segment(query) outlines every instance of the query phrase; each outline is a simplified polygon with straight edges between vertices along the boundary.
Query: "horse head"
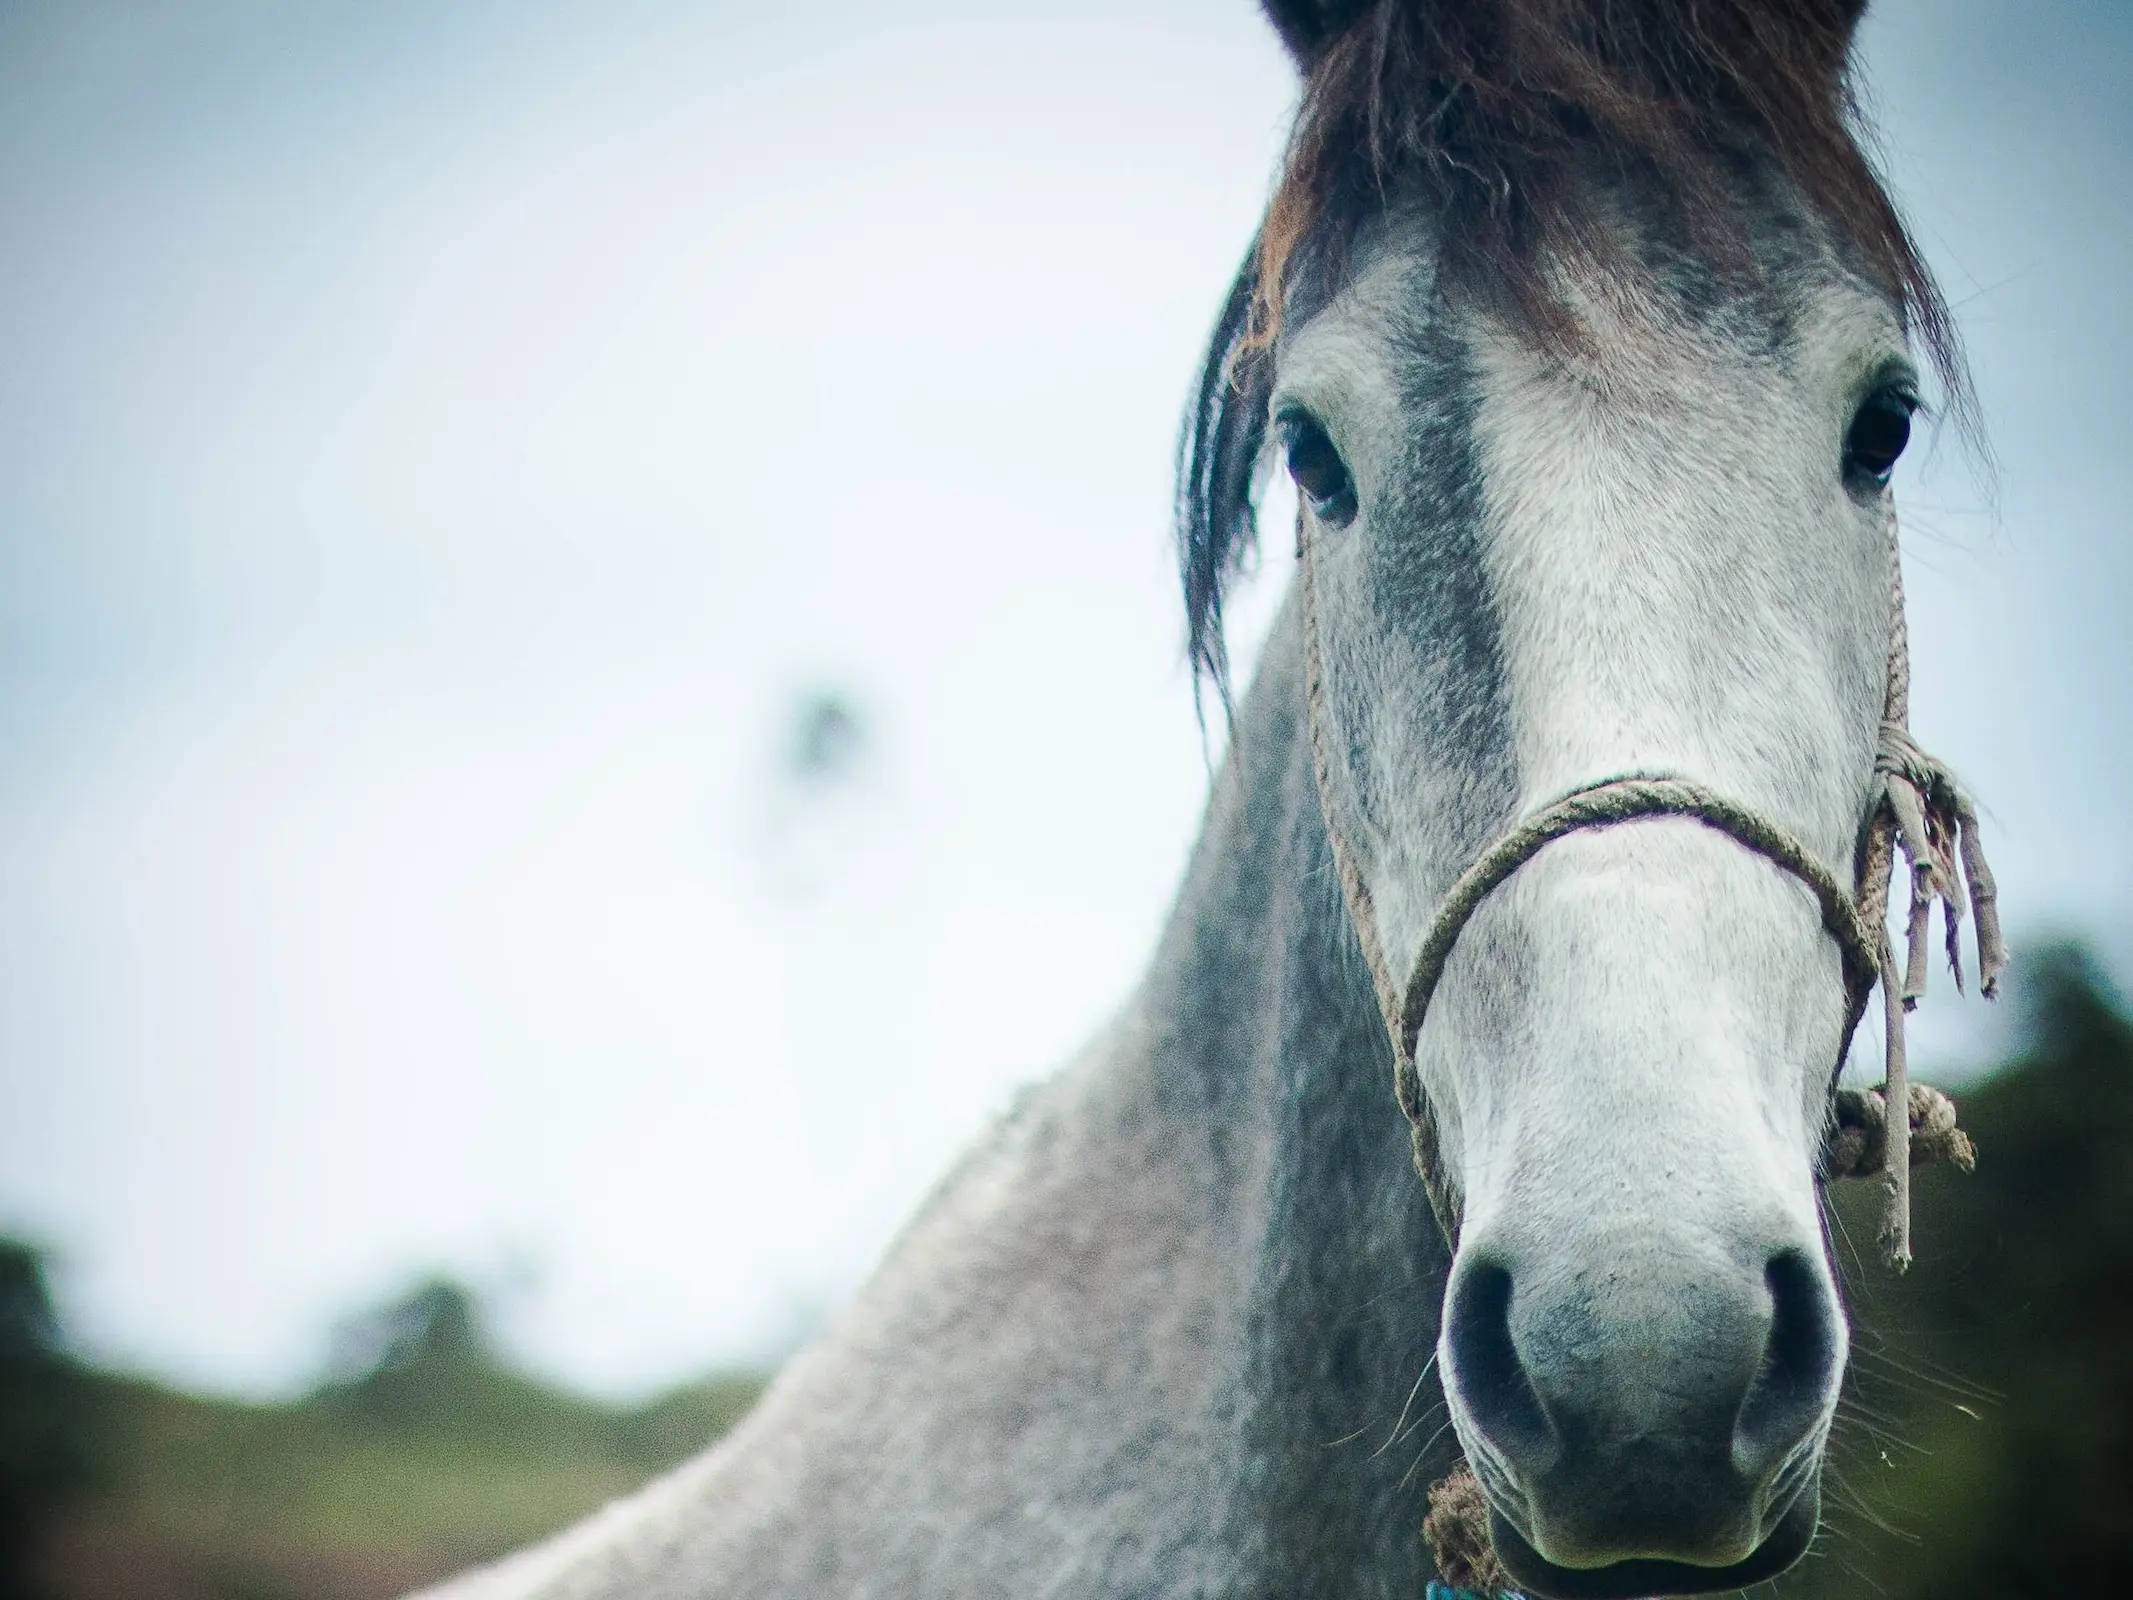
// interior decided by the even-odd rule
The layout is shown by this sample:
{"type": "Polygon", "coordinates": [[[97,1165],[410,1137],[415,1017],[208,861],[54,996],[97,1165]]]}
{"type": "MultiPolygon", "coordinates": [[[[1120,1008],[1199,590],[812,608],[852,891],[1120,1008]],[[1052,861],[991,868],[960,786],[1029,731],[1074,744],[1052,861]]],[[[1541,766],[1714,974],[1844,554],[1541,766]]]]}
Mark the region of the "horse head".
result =
{"type": "Polygon", "coordinates": [[[1944,308],[1854,136],[1848,73],[1856,5],[1538,0],[1268,5],[1304,73],[1303,103],[1280,188],[1225,318],[1186,447],[1186,569],[1199,649],[1220,677],[1220,578],[1248,532],[1254,463],[1276,453],[1297,486],[1317,770],[1332,849],[1415,1097],[1425,1164],[1456,1247],[1437,1350],[1453,1425],[1487,1499],[1496,1548],[1519,1585],[1550,1595],[1621,1595],[1739,1587],[1786,1568],[1811,1540],[1848,1337],[1821,1213],[1819,1171],[1835,1078],[1865,991],[1801,872],[1850,884],[1877,791],[1891,655],[1893,514],[1887,483],[1920,399],[1922,360],[1962,393],[1944,308]],[[1471,906],[1403,1043],[1398,979],[1425,960],[1448,892],[1491,841],[1548,802],[1626,775],[1659,775],[1723,797],[1797,845],[1794,871],[1693,815],[1654,815],[1552,838],[1471,906]]]}

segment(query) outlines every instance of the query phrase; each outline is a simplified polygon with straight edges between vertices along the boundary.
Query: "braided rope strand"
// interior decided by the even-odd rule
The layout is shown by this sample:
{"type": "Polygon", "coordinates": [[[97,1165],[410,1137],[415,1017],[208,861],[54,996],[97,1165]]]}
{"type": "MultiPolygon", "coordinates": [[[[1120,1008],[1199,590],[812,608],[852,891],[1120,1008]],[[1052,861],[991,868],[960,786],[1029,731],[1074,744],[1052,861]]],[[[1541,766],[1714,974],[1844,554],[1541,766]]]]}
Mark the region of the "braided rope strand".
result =
{"type": "Polygon", "coordinates": [[[1904,1106],[1909,1114],[1886,1119],[1882,1175],[1884,1202],[1877,1237],[1885,1264],[1900,1273],[1910,1264],[1910,1125],[1916,1113],[1909,1077],[1904,1017],[1926,993],[1931,912],[1936,900],[1943,906],[1947,958],[1958,993],[1964,984],[1960,932],[1966,901],[1974,924],[1980,991],[1993,999],[2008,956],[1998,917],[1996,883],[1984,858],[1974,805],[1945,765],[1922,749],[1908,731],[1909,652],[1899,527],[1891,499],[1886,520],[1890,577],[1890,640],[1884,709],[1879,732],[1874,806],[1860,862],[1859,904],[1865,920],[1878,936],[1884,1022],[1885,1104],[1904,1106]],[[1904,971],[1900,983],[1885,923],[1898,849],[1910,866],[1904,971]]]}
{"type": "Polygon", "coordinates": [[[1372,899],[1344,832],[1336,825],[1330,760],[1326,747],[1325,687],[1317,619],[1316,569],[1305,548],[1305,524],[1299,507],[1297,531],[1303,621],[1307,720],[1315,783],[1345,905],[1372,981],[1382,1017],[1394,1044],[1394,1097],[1409,1122],[1412,1157],[1434,1217],[1448,1244],[1456,1246],[1460,1224],[1459,1210],[1443,1181],[1435,1112],[1421,1086],[1412,1051],[1401,1046],[1401,997],[1384,950],[1372,899]]]}
{"type": "Polygon", "coordinates": [[[1412,1056],[1430,1003],[1456,940],[1481,901],[1550,843],[1569,834],[1646,818],[1671,817],[1696,821],[1731,838],[1801,880],[1815,894],[1824,926],[1841,948],[1852,988],[1870,987],[1879,968],[1879,944],[1864,923],[1851,896],[1801,842],[1780,825],[1698,783],[1667,776],[1632,775],[1580,788],[1531,814],[1491,845],[1450,889],[1424,943],[1401,1004],[1399,1042],[1403,1053],[1412,1056]]]}

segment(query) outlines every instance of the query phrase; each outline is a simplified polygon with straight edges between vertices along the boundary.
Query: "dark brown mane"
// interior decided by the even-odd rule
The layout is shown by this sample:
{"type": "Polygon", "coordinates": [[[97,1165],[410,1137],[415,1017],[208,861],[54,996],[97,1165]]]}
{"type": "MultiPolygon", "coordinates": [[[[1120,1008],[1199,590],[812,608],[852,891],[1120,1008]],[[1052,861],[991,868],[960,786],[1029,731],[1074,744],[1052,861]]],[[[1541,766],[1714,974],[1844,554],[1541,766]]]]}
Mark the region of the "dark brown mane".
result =
{"type": "Polygon", "coordinates": [[[1486,301],[1545,340],[1567,332],[1545,272],[1550,257],[1606,258],[1612,233],[1593,212],[1595,171],[1618,173],[1666,201],[1676,224],[1713,257],[1749,262],[1733,202],[1740,159],[1769,161],[1834,232],[1858,265],[1896,296],[1954,399],[1963,389],[1954,333],[1942,297],[1861,144],[1850,45],[1858,7],[1849,0],[1382,0],[1337,26],[1307,58],[1305,95],[1258,247],[1254,342],[1278,328],[1285,275],[1300,244],[1315,234],[1335,251],[1395,184],[1438,214],[1448,286],[1486,301]]]}
{"type": "Polygon", "coordinates": [[[1972,442],[1981,442],[1953,323],[1944,300],[1864,147],[1851,40],[1865,0],[1263,0],[1306,78],[1302,102],[1270,209],[1219,325],[1180,446],[1179,534],[1193,661],[1227,697],[1220,614],[1224,579],[1252,547],[1251,476],[1263,436],[1269,346],[1301,278],[1335,278],[1358,229],[1395,194],[1435,214],[1445,291],[1488,306],[1546,346],[1577,342],[1552,269],[1565,259],[1609,266],[1623,250],[1621,230],[1599,212],[1611,187],[1656,204],[1661,225],[1720,276],[1752,282],[1759,274],[1742,174],[1790,189],[1790,203],[1820,219],[1848,263],[1888,291],[1940,376],[1946,407],[1972,442]]]}

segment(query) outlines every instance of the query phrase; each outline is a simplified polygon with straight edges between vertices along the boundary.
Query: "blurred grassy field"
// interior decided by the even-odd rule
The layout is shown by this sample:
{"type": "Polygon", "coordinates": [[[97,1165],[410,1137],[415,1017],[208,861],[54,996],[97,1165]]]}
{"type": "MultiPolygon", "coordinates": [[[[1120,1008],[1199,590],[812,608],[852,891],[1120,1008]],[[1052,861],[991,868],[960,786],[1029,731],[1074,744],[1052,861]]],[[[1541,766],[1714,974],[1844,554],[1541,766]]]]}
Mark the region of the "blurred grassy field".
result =
{"type": "Polygon", "coordinates": [[[71,1531],[68,1594],[143,1594],[144,1562],[169,1573],[161,1593],[269,1597],[386,1595],[496,1556],[567,1524],[693,1453],[729,1428],[760,1387],[754,1380],[730,1380],[684,1389],[641,1411],[612,1411],[501,1373],[483,1375],[490,1392],[457,1396],[462,1403],[425,1416],[383,1418],[329,1402],[277,1408],[215,1404],[133,1383],[107,1395],[126,1433],[123,1480],[78,1513],[71,1531]],[[127,1581],[114,1586],[89,1581],[100,1568],[127,1581]]]}
{"type": "Polygon", "coordinates": [[[357,1600],[394,1594],[498,1555],[565,1525],[696,1452],[731,1428],[762,1389],[759,1375],[728,1375],[678,1389],[640,1408],[615,1408],[539,1383],[500,1364],[485,1339],[473,1298],[449,1283],[431,1283],[377,1316],[389,1333],[369,1370],[291,1405],[248,1405],[196,1398],[140,1381],[77,1371],[71,1378],[66,1429],[84,1448],[74,1490],[51,1515],[32,1564],[46,1595],[72,1600],[125,1596],[151,1600],[357,1600]]]}
{"type": "MultiPolygon", "coordinates": [[[[1961,1100],[1982,1155],[1975,1177],[1922,1169],[1915,1208],[1919,1263],[1899,1281],[1872,1262],[1874,1186],[1844,1185],[1835,1196],[1833,1227],[1855,1315],[1854,1361],[1825,1479],[1825,1525],[1812,1557],[1761,1595],[1898,1600],[2117,1593],[2133,1588],[2133,1025],[2098,971],[2072,946],[2040,952],[2018,985],[2026,1040],[2012,1060],[1961,1100]]],[[[734,1425],[762,1389],[760,1375],[714,1377],[635,1409],[607,1406],[518,1374],[496,1357],[471,1294],[435,1281],[351,1325],[333,1380],[296,1405],[257,1406],[207,1400],[80,1367],[66,1355],[33,1251],[0,1243],[0,1600],[373,1600],[453,1572],[556,1529],[693,1453],[734,1425]]]]}

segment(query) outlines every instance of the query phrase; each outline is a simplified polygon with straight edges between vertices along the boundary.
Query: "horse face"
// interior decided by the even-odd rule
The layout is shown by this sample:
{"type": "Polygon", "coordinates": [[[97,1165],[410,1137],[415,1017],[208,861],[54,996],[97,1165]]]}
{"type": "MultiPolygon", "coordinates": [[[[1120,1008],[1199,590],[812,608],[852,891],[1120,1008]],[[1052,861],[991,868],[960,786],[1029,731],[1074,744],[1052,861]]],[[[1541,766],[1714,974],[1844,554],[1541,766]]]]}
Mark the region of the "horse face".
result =
{"type": "MultiPolygon", "coordinates": [[[[1347,283],[1316,313],[1292,320],[1276,354],[1271,422],[1297,480],[1316,587],[1330,807],[1375,906],[1391,971],[1404,977],[1453,878],[1516,816],[1584,784],[1633,771],[1688,776],[1781,820],[1846,882],[1871,780],[1891,618],[1886,466],[1901,442],[1916,381],[1892,305],[1820,252],[1772,270],[1754,290],[1566,276],[1565,299],[1582,336],[1554,351],[1438,294],[1427,241],[1393,216],[1363,238],[1347,283]]],[[[1848,1008],[1839,955],[1804,888],[1759,856],[1689,820],[1644,820],[1558,840],[1483,902],[1454,949],[1418,1047],[1418,1069],[1441,1123],[1443,1174],[1464,1211],[1439,1348],[1452,1420],[1492,1506],[1500,1552],[1529,1589],[1568,1596],[1732,1587],[1788,1566],[1811,1536],[1847,1338],[1822,1234],[1814,1168],[1848,1008]]]]}

